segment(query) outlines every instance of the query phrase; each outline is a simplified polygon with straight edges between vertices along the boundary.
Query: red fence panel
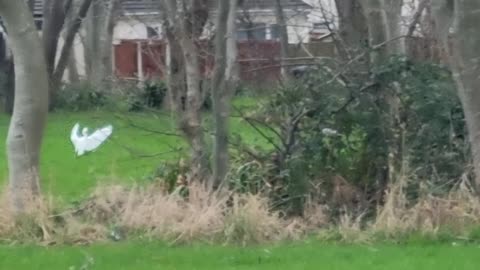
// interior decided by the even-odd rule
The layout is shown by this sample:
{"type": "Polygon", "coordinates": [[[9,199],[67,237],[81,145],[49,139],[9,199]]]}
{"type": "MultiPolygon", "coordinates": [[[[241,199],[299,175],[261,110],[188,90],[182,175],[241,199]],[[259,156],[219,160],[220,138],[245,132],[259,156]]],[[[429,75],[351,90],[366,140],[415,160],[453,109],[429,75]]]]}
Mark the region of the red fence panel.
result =
{"type": "MultiPolygon", "coordinates": [[[[162,41],[134,40],[125,40],[114,47],[115,63],[115,74],[120,78],[134,78],[138,76],[138,57],[139,42],[141,50],[143,73],[145,79],[164,78],[165,74],[166,54],[166,43],[162,41]]],[[[277,41],[246,41],[242,42],[238,42],[238,50],[239,54],[238,59],[240,66],[240,77],[243,82],[257,83],[274,82],[280,78],[280,43],[277,41]]],[[[213,48],[206,42],[199,42],[199,58],[201,74],[207,78],[211,77],[214,65],[214,59],[213,48]]]]}
{"type": "Polygon", "coordinates": [[[246,41],[237,43],[238,49],[238,60],[240,64],[240,80],[253,83],[260,83],[276,81],[280,78],[280,73],[281,69],[280,64],[280,43],[276,41],[246,41]]]}
{"type": "Polygon", "coordinates": [[[143,69],[144,75],[146,79],[163,78],[166,73],[166,56],[166,42],[142,42],[142,55],[143,69]]]}
{"type": "Polygon", "coordinates": [[[116,76],[120,78],[136,78],[138,70],[137,69],[137,45],[135,42],[127,41],[123,41],[119,44],[114,46],[115,72],[116,76]]]}

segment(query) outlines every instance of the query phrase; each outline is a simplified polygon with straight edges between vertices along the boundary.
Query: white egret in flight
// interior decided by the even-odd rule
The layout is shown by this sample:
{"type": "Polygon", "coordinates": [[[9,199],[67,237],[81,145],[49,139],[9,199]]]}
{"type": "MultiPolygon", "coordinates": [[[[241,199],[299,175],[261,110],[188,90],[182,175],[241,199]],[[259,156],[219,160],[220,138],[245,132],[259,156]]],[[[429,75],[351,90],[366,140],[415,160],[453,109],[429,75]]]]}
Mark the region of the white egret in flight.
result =
{"type": "Polygon", "coordinates": [[[75,153],[80,156],[88,152],[94,151],[96,149],[112,134],[113,129],[112,125],[108,125],[99,129],[94,131],[90,136],[86,127],[83,128],[81,134],[79,134],[80,124],[76,123],[73,128],[71,132],[71,137],[70,137],[75,149],[75,153]]]}

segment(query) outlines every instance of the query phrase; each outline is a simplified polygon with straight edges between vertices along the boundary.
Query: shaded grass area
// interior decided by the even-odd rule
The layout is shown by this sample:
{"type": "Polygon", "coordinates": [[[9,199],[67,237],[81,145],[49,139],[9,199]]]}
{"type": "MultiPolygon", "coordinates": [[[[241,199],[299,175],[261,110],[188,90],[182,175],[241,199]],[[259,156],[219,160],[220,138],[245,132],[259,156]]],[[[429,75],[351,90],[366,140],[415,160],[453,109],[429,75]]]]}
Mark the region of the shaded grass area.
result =
{"type": "Polygon", "coordinates": [[[198,246],[170,247],[160,243],[132,242],[127,244],[123,243],[98,245],[87,247],[53,247],[49,248],[16,246],[12,247],[0,247],[0,265],[2,269],[34,270],[39,269],[61,270],[68,269],[129,269],[133,270],[170,269],[288,269],[336,269],[340,270],[363,269],[373,270],[378,269],[421,269],[425,270],[462,269],[477,269],[480,262],[479,247],[475,246],[426,245],[395,246],[391,245],[377,246],[354,246],[328,245],[316,243],[307,243],[287,244],[269,247],[253,247],[245,248],[196,245],[198,246]]]}
{"type": "MultiPolygon", "coordinates": [[[[144,182],[161,163],[167,161],[177,160],[188,151],[188,147],[181,137],[162,134],[163,133],[176,133],[174,119],[167,112],[123,113],[102,111],[74,112],[59,112],[50,114],[42,148],[41,164],[42,186],[44,192],[68,201],[78,199],[91,192],[93,187],[100,182],[119,181],[125,183],[144,182]],[[110,123],[115,127],[111,138],[95,152],[81,157],[75,157],[70,139],[70,130],[76,122],[94,129],[110,123]]],[[[246,143],[262,145],[266,142],[247,124],[237,117],[232,117],[231,122],[232,133],[240,134],[246,143]]],[[[0,115],[0,183],[5,182],[8,177],[5,143],[8,129],[9,117],[4,115],[0,115]]],[[[235,105],[242,107],[251,106],[251,100],[240,99],[235,105]]],[[[211,144],[210,136],[206,136],[207,143],[211,144]]]]}

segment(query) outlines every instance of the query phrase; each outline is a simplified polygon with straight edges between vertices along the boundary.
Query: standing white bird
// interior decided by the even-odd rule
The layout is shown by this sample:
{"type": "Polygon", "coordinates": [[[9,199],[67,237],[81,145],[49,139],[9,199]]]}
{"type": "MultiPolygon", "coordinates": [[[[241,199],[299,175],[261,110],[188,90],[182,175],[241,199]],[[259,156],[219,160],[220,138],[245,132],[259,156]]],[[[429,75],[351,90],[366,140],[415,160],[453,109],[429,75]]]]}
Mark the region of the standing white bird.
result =
{"type": "Polygon", "coordinates": [[[80,126],[77,122],[73,128],[71,132],[71,137],[70,137],[75,149],[75,153],[79,156],[83,155],[84,153],[93,151],[99,147],[112,133],[113,129],[112,125],[108,125],[99,129],[95,131],[89,135],[88,130],[85,126],[82,130],[82,134],[80,136],[79,131],[80,126]]]}

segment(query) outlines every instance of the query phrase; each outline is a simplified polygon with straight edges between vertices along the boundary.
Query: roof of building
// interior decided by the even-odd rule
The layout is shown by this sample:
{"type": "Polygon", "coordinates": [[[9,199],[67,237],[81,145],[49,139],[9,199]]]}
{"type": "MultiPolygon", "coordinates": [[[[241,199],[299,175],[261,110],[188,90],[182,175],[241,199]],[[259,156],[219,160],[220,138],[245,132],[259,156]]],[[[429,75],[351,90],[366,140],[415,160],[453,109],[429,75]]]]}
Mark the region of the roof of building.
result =
{"type": "MultiPolygon", "coordinates": [[[[122,9],[125,14],[137,14],[154,13],[160,11],[159,1],[149,0],[122,0],[122,9]]],[[[240,0],[239,4],[240,8],[249,10],[254,9],[272,9],[275,5],[275,0],[240,0]]],[[[280,0],[282,6],[286,9],[309,9],[313,7],[301,0],[280,0]]],[[[37,16],[42,15],[43,11],[43,4],[44,0],[35,0],[34,12],[37,16]]],[[[216,6],[217,0],[209,0],[209,5],[213,10],[216,6]]]]}
{"type": "MultiPolygon", "coordinates": [[[[275,6],[275,0],[239,0],[240,1],[239,3],[240,7],[250,9],[273,9],[275,6]]],[[[303,9],[308,9],[313,7],[301,0],[280,0],[281,6],[284,8],[290,9],[294,8],[303,9]]]]}

